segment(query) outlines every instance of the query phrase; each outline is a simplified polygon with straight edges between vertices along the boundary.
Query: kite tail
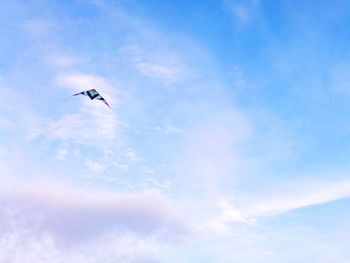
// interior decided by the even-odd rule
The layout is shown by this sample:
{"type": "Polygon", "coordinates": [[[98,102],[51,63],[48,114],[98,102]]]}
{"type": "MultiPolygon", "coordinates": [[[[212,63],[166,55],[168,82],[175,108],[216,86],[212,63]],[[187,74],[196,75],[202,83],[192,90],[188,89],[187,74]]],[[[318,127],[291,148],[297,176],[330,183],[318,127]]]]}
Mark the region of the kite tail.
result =
{"type": "Polygon", "coordinates": [[[104,100],[102,100],[107,106],[111,109],[110,105],[104,100]]]}

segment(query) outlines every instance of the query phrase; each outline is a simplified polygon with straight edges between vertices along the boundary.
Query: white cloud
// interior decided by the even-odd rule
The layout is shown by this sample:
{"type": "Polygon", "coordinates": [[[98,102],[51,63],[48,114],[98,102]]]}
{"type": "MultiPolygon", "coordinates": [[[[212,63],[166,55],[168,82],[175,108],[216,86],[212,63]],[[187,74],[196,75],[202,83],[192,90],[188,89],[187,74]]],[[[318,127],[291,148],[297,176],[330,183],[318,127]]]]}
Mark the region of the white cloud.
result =
{"type": "Polygon", "coordinates": [[[0,261],[7,263],[55,263],[59,262],[76,263],[112,263],[116,262],[139,263],[141,262],[146,263],[157,262],[157,255],[161,249],[165,249],[167,246],[155,237],[141,237],[130,234],[119,235],[121,233],[112,233],[106,234],[94,240],[87,241],[75,246],[62,246],[55,238],[50,235],[42,235],[36,236],[29,232],[18,230],[10,233],[0,238],[0,261]]]}
{"type": "Polygon", "coordinates": [[[96,238],[111,231],[128,232],[146,236],[155,234],[169,238],[170,236],[177,237],[187,234],[189,228],[176,209],[158,192],[153,191],[135,194],[91,191],[83,189],[69,187],[55,184],[43,185],[28,185],[20,187],[15,185],[7,186],[1,189],[0,200],[1,213],[0,218],[0,227],[8,232],[21,229],[32,232],[34,236],[38,234],[48,234],[63,242],[73,243],[96,238]]]}
{"type": "Polygon", "coordinates": [[[255,219],[247,217],[240,211],[232,205],[230,201],[226,199],[221,199],[217,204],[217,206],[221,211],[215,216],[209,219],[202,227],[207,230],[211,232],[213,231],[217,234],[227,234],[232,232],[232,225],[239,223],[248,224],[253,224],[256,222],[255,219]]]}

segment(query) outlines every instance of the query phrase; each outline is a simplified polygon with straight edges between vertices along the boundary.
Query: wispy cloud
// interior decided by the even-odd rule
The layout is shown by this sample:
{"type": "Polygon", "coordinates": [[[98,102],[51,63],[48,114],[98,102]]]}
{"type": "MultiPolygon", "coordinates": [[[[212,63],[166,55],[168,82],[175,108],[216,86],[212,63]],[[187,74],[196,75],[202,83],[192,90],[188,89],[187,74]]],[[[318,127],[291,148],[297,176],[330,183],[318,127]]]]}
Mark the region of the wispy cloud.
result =
{"type": "Polygon", "coordinates": [[[350,197],[350,181],[346,180],[340,181],[308,181],[302,180],[281,184],[271,185],[268,190],[264,193],[257,191],[249,196],[248,201],[244,197],[236,196],[235,202],[237,206],[233,205],[231,200],[226,198],[221,198],[216,204],[219,211],[215,216],[207,216],[207,220],[200,227],[202,231],[216,231],[216,234],[226,235],[232,233],[238,224],[244,224],[253,225],[260,222],[261,217],[274,217],[284,213],[287,213],[297,209],[312,207],[313,206],[326,204],[350,197]]]}
{"type": "Polygon", "coordinates": [[[202,119],[200,123],[187,130],[185,150],[186,153],[185,158],[179,165],[181,173],[186,176],[188,183],[192,184],[197,187],[200,186],[205,187],[208,192],[220,190],[224,182],[228,183],[234,181],[240,173],[240,165],[243,161],[244,157],[239,150],[238,146],[241,141],[247,139],[251,135],[252,127],[249,118],[242,112],[229,105],[227,107],[223,107],[216,111],[212,111],[210,115],[202,119]]]}
{"type": "Polygon", "coordinates": [[[113,87],[107,80],[102,77],[94,75],[89,74],[77,73],[73,73],[69,74],[65,74],[58,76],[57,80],[57,84],[65,87],[73,91],[77,91],[94,88],[101,91],[105,96],[109,96],[112,98],[112,92],[116,93],[116,87],[113,87]]]}
{"type": "Polygon", "coordinates": [[[123,49],[123,51],[130,59],[130,61],[135,69],[136,69],[143,75],[150,78],[161,81],[166,85],[171,85],[183,79],[189,75],[190,70],[186,65],[182,58],[173,51],[168,50],[165,48],[161,49],[152,47],[146,50],[145,48],[138,45],[133,44],[128,46],[123,49]]]}
{"type": "Polygon", "coordinates": [[[106,169],[106,165],[105,165],[101,162],[96,161],[87,159],[85,161],[86,166],[93,172],[96,173],[103,173],[106,169]]]}
{"type": "Polygon", "coordinates": [[[58,67],[65,68],[69,67],[73,67],[87,61],[83,58],[76,55],[69,54],[60,52],[61,53],[57,52],[50,55],[46,58],[47,62],[48,63],[58,67]]]}
{"type": "MultiPolygon", "coordinates": [[[[75,112],[62,115],[59,119],[55,120],[37,116],[34,122],[29,122],[32,126],[28,131],[31,138],[43,137],[49,140],[71,141],[80,144],[90,144],[104,148],[112,142],[117,136],[119,125],[116,114],[99,101],[91,101],[87,98],[74,97],[75,103],[82,106],[75,112]]],[[[104,79],[93,75],[77,74],[69,74],[58,77],[58,84],[67,88],[73,93],[93,88],[97,89],[111,105],[115,108],[117,107],[116,103],[117,99],[112,95],[115,91],[109,83],[104,79]]]]}
{"type": "Polygon", "coordinates": [[[68,153],[68,150],[65,148],[59,148],[58,150],[57,148],[56,154],[56,158],[61,160],[65,159],[68,153]]]}
{"type": "Polygon", "coordinates": [[[256,201],[247,205],[247,207],[243,209],[243,213],[250,216],[263,216],[274,215],[287,212],[292,210],[311,206],[324,204],[346,198],[350,198],[350,181],[345,180],[343,181],[303,181],[295,182],[288,186],[288,184],[272,187],[273,189],[269,194],[269,196],[256,196],[256,201]]]}
{"type": "Polygon", "coordinates": [[[260,0],[224,0],[223,3],[224,9],[226,9],[232,17],[236,24],[240,26],[245,26],[251,24],[254,20],[258,10],[260,2],[260,0]]]}
{"type": "Polygon", "coordinates": [[[253,224],[257,221],[253,218],[246,217],[243,213],[233,206],[229,200],[223,198],[217,202],[217,207],[219,210],[218,214],[212,217],[205,223],[201,227],[206,231],[213,232],[217,234],[227,234],[232,233],[233,226],[237,224],[253,224]]]}
{"type": "Polygon", "coordinates": [[[170,83],[176,80],[179,74],[179,72],[176,68],[172,68],[168,66],[159,64],[152,64],[144,62],[139,62],[135,64],[135,67],[143,74],[149,77],[162,79],[170,83]]]}

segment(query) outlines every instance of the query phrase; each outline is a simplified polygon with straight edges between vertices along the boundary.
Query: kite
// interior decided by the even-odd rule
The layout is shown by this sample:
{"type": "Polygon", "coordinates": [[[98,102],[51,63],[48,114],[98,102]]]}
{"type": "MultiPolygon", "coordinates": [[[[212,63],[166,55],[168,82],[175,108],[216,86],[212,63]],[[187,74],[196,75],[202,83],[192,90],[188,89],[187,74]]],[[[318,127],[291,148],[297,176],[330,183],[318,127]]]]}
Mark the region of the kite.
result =
{"type": "Polygon", "coordinates": [[[91,100],[95,99],[100,100],[104,103],[110,108],[109,104],[107,102],[95,89],[90,89],[92,90],[89,90],[77,93],[77,94],[72,95],[72,96],[83,95],[88,96],[91,100]]]}

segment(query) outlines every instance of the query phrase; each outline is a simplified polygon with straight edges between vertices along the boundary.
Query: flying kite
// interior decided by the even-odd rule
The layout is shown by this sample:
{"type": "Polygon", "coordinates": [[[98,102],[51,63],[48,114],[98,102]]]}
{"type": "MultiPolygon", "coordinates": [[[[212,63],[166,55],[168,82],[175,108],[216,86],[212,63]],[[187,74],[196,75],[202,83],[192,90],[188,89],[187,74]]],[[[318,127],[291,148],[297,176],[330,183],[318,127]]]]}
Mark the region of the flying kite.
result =
{"type": "Polygon", "coordinates": [[[98,99],[96,100],[100,100],[104,103],[110,108],[109,104],[107,102],[95,89],[90,89],[92,90],[89,90],[77,93],[77,94],[72,95],[72,96],[83,95],[88,96],[91,100],[98,99]]]}

